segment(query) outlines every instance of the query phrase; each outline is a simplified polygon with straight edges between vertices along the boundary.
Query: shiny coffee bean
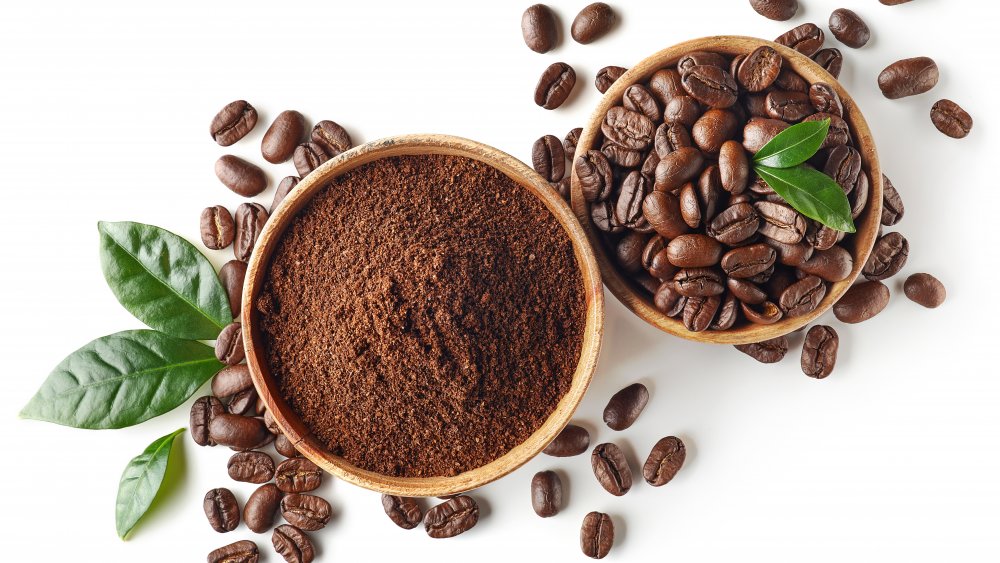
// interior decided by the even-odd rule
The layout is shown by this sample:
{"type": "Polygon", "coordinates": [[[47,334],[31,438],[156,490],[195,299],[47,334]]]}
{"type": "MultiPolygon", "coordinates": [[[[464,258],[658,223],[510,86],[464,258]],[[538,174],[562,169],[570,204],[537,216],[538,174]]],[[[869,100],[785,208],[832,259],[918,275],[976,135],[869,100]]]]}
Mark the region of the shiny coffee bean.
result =
{"type": "Polygon", "coordinates": [[[650,90],[658,99],[665,108],[674,98],[686,94],[681,83],[681,77],[678,71],[674,68],[667,68],[656,71],[650,78],[647,85],[650,90]]]}
{"type": "Polygon", "coordinates": [[[613,204],[610,200],[591,203],[591,219],[594,225],[601,231],[608,233],[617,233],[625,229],[615,223],[613,204]]]}
{"type": "Polygon", "coordinates": [[[278,464],[274,476],[275,482],[279,489],[287,493],[300,493],[316,490],[322,483],[323,471],[311,461],[300,457],[293,457],[278,464]]]}
{"type": "Polygon", "coordinates": [[[333,121],[327,120],[323,120],[315,124],[310,134],[310,139],[312,143],[319,146],[327,157],[331,158],[340,154],[348,150],[353,146],[353,142],[347,131],[339,124],[333,121]]]}
{"type": "Polygon", "coordinates": [[[809,221],[805,240],[807,244],[816,250],[827,250],[837,243],[843,233],[814,221],[809,221]]]}
{"type": "Polygon", "coordinates": [[[829,28],[831,32],[839,41],[852,48],[860,48],[867,44],[870,38],[870,31],[866,23],[854,11],[847,9],[841,8],[833,11],[829,20],[829,28]]]}
{"type": "Polygon", "coordinates": [[[294,149],[293,156],[293,163],[299,176],[304,177],[313,171],[330,158],[318,143],[309,142],[300,144],[294,149]]]}
{"type": "Polygon", "coordinates": [[[588,557],[595,559],[602,559],[607,556],[614,542],[614,524],[610,517],[604,513],[594,511],[587,514],[581,527],[580,542],[582,552],[588,557]]]}
{"type": "Polygon", "coordinates": [[[671,191],[680,187],[697,177],[704,164],[704,158],[700,150],[693,148],[685,147],[674,151],[662,157],[656,168],[654,189],[658,191],[671,191]]]}
{"type": "Polygon", "coordinates": [[[654,306],[669,317],[673,318],[681,314],[686,303],[687,298],[676,291],[672,280],[662,282],[654,295],[654,306]]]}
{"type": "Polygon", "coordinates": [[[809,92],[810,83],[789,67],[784,67],[773,85],[778,89],[788,91],[792,91],[809,92]]]}
{"type": "Polygon", "coordinates": [[[687,298],[683,311],[682,317],[682,321],[686,329],[691,332],[701,332],[706,330],[710,327],[715,316],[721,306],[722,301],[719,295],[713,295],[705,297],[693,296],[687,298]]]}
{"type": "Polygon", "coordinates": [[[549,110],[554,109],[562,105],[570,95],[576,83],[576,74],[573,68],[566,63],[558,62],[547,67],[540,77],[535,89],[534,98],[535,104],[549,110]]]}
{"type": "Polygon", "coordinates": [[[618,80],[628,69],[618,66],[607,66],[599,70],[595,78],[595,86],[602,94],[607,92],[614,82],[618,80]]]}
{"type": "Polygon", "coordinates": [[[577,127],[569,131],[563,140],[562,144],[564,149],[564,154],[571,160],[573,160],[577,145],[582,134],[582,128],[577,127]]]}
{"type": "Polygon", "coordinates": [[[753,118],[744,126],[743,137],[743,146],[749,153],[754,154],[756,153],[781,132],[789,127],[789,123],[780,120],[760,118],[753,118]]]}
{"type": "Polygon", "coordinates": [[[314,559],[315,553],[313,545],[307,534],[295,526],[285,524],[276,527],[272,534],[272,545],[277,553],[288,563],[311,563],[314,559]]]}
{"type": "Polygon", "coordinates": [[[904,283],[904,293],[910,300],[927,308],[935,308],[941,305],[946,299],[946,290],[943,284],[935,277],[930,274],[924,273],[917,273],[908,277],[904,283]]]}
{"type": "Polygon", "coordinates": [[[623,105],[626,109],[641,113],[655,123],[661,120],[662,116],[662,110],[658,102],[651,92],[645,87],[639,84],[633,84],[627,88],[622,98],[623,105]]]}
{"type": "Polygon", "coordinates": [[[925,57],[916,57],[897,61],[886,67],[878,76],[878,85],[884,96],[889,99],[896,99],[924,93],[932,89],[937,83],[939,79],[939,68],[931,58],[925,57]]]}
{"type": "Polygon", "coordinates": [[[817,52],[824,43],[825,35],[823,31],[817,25],[810,23],[806,23],[792,29],[775,39],[776,43],[789,47],[798,51],[806,56],[811,56],[817,52]]]}
{"type": "Polygon", "coordinates": [[[757,343],[733,346],[739,351],[753,358],[759,362],[767,364],[776,363],[783,359],[788,350],[789,344],[786,336],[783,336],[757,343]]]}
{"type": "Polygon", "coordinates": [[[653,191],[647,195],[643,202],[643,216],[654,229],[661,235],[669,239],[676,238],[690,229],[681,216],[679,199],[672,194],[662,191],[653,191]]]}
{"type": "Polygon", "coordinates": [[[652,449],[643,467],[643,475],[646,482],[655,487],[660,487],[672,480],[682,467],[686,456],[686,448],[682,440],[674,436],[668,436],[658,440],[652,449]]]}
{"type": "Polygon", "coordinates": [[[245,358],[245,352],[242,335],[241,324],[236,322],[226,326],[219,335],[215,347],[215,353],[218,360],[223,363],[230,366],[241,363],[245,358]]]}
{"type": "Polygon", "coordinates": [[[611,166],[604,154],[596,150],[590,150],[584,155],[578,156],[574,165],[577,176],[580,182],[584,197],[588,201],[604,201],[609,197],[613,189],[613,179],[611,166]]]}
{"type": "Polygon", "coordinates": [[[807,225],[803,216],[789,206],[767,201],[759,201],[753,205],[757,213],[761,218],[759,232],[766,237],[787,244],[795,244],[802,240],[805,234],[807,225]]]}
{"type": "Polygon", "coordinates": [[[253,542],[248,540],[241,540],[214,550],[208,554],[207,559],[208,563],[258,563],[259,559],[259,553],[257,545],[253,542]]]}
{"type": "Polygon", "coordinates": [[[838,320],[851,324],[860,323],[873,317],[882,311],[888,303],[890,295],[889,288],[879,281],[867,281],[852,286],[833,307],[834,314],[838,320]]]}
{"type": "Polygon", "coordinates": [[[241,311],[243,286],[247,268],[247,263],[239,260],[231,260],[222,266],[219,272],[219,279],[226,291],[231,310],[234,318],[239,318],[241,311]]]}
{"type": "Polygon", "coordinates": [[[815,310],[825,296],[827,288],[825,282],[817,276],[807,276],[787,287],[781,294],[778,303],[786,318],[791,318],[809,314],[815,310]]]}
{"type": "Polygon", "coordinates": [[[235,214],[235,225],[234,254],[237,259],[245,262],[249,260],[257,240],[269,216],[265,208],[260,203],[241,203],[235,214]]]}
{"type": "Polygon", "coordinates": [[[261,153],[265,160],[274,164],[282,163],[292,157],[296,147],[301,141],[305,133],[305,120],[301,113],[293,110],[286,110],[279,114],[265,133],[261,145],[261,153]]]}
{"type": "MultiPolygon", "coordinates": [[[[693,126],[703,112],[698,101],[686,94],[680,94],[673,97],[665,107],[663,119],[666,125],[673,125],[680,124],[689,127],[693,126]]],[[[661,152],[660,156],[663,157],[666,153],[661,152]]]]}
{"type": "Polygon", "coordinates": [[[705,153],[717,156],[723,143],[735,138],[740,131],[741,123],[733,112],[726,110],[710,109],[699,118],[692,127],[691,135],[695,144],[705,153]]]}
{"type": "Polygon", "coordinates": [[[433,538],[450,538],[465,532],[475,526],[479,518],[479,509],[475,500],[468,496],[461,495],[455,497],[428,510],[424,518],[424,527],[427,534],[433,538]]]}
{"type": "Polygon", "coordinates": [[[258,419],[226,413],[214,415],[209,423],[209,437],[218,444],[244,450],[252,449],[265,441],[270,435],[262,421],[258,419]]]}
{"type": "Polygon", "coordinates": [[[298,457],[300,454],[295,448],[294,444],[284,434],[277,434],[274,443],[275,450],[281,455],[287,458],[291,458],[298,457]]]}
{"type": "Polygon", "coordinates": [[[837,282],[846,279],[850,274],[853,267],[853,256],[846,250],[838,245],[827,250],[815,251],[812,256],[797,267],[806,274],[815,275],[829,282],[837,282]]]}
{"type": "Polygon", "coordinates": [[[633,424],[647,404],[649,396],[647,388],[640,383],[634,383],[620,390],[611,397],[603,412],[603,419],[610,428],[617,431],[625,430],[633,424]]]}
{"type": "Polygon", "coordinates": [[[694,51],[686,54],[681,57],[677,64],[677,69],[682,77],[697,66],[713,66],[724,69],[728,69],[730,65],[728,61],[724,56],[717,53],[706,51],[694,51]]]}
{"type": "Polygon", "coordinates": [[[535,141],[532,147],[532,166],[546,181],[557,182],[565,177],[565,163],[566,157],[561,141],[553,135],[545,135],[535,141]]]}
{"type": "Polygon", "coordinates": [[[773,85],[781,71],[783,63],[783,57],[772,48],[767,46],[761,46],[749,54],[740,64],[736,73],[736,77],[740,84],[749,92],[763,92],[773,85]]]}
{"type": "Polygon", "coordinates": [[[710,65],[700,65],[692,68],[682,75],[681,82],[683,87],[687,93],[701,103],[709,107],[722,109],[730,107],[736,102],[738,94],[738,87],[736,81],[726,69],[710,65]]]}
{"type": "Polygon", "coordinates": [[[708,226],[707,234],[724,244],[733,245],[738,244],[748,239],[756,233],[760,224],[760,218],[753,206],[747,203],[740,203],[731,206],[719,213],[708,226]]]}
{"type": "Polygon", "coordinates": [[[856,188],[862,167],[862,160],[859,152],[852,147],[841,145],[833,148],[829,153],[823,172],[837,183],[843,190],[845,194],[849,194],[856,188]]]}
{"type": "Polygon", "coordinates": [[[216,444],[210,435],[209,428],[212,419],[217,416],[225,413],[225,407],[215,396],[203,396],[196,400],[192,405],[189,423],[192,437],[196,444],[203,446],[215,446],[216,444]]]}
{"type": "Polygon", "coordinates": [[[774,324],[782,318],[783,314],[779,306],[769,300],[759,305],[750,305],[746,303],[741,303],[741,309],[747,320],[755,324],[766,325],[774,324]]]}
{"type": "Polygon", "coordinates": [[[284,496],[280,502],[280,508],[282,516],[287,522],[302,530],[309,531],[315,531],[323,528],[330,520],[332,513],[332,509],[327,501],[317,496],[306,494],[291,493],[284,496]]]}
{"type": "Polygon", "coordinates": [[[932,107],[930,115],[933,123],[940,132],[950,137],[959,139],[966,137],[970,132],[973,126],[973,119],[966,111],[953,101],[947,99],[943,99],[936,102],[932,107]]]}
{"type": "Polygon", "coordinates": [[[785,21],[790,19],[795,16],[798,8],[798,4],[797,0],[750,0],[751,7],[759,14],[769,19],[777,21],[785,21]]]}
{"type": "Polygon", "coordinates": [[[296,176],[287,176],[281,180],[275,190],[269,213],[273,215],[281,203],[298,184],[300,180],[300,178],[296,176]]]}
{"type": "Polygon", "coordinates": [[[601,129],[607,139],[617,145],[632,150],[644,150],[652,144],[655,131],[655,127],[650,119],[641,113],[629,110],[619,105],[610,109],[601,125],[601,129]]]}
{"type": "Polygon", "coordinates": [[[903,202],[900,195],[890,180],[883,173],[883,203],[881,219],[881,224],[885,226],[892,226],[898,223],[902,219],[905,209],[903,202]]]}
{"type": "Polygon", "coordinates": [[[897,232],[892,232],[886,234],[878,239],[875,244],[869,258],[862,271],[863,275],[870,280],[885,280],[897,274],[903,267],[907,261],[909,246],[907,239],[901,234],[897,232]]]}
{"type": "Polygon", "coordinates": [[[266,483],[274,477],[275,467],[273,459],[267,453],[252,451],[254,452],[237,452],[230,459],[227,466],[230,478],[237,481],[259,484],[266,483]]]}
{"type": "Polygon", "coordinates": [[[674,287],[677,292],[686,297],[704,297],[718,295],[722,294],[725,290],[722,277],[714,270],[707,268],[686,268],[679,271],[674,278],[674,287]]]}
{"type": "Polygon", "coordinates": [[[733,249],[721,257],[721,266],[726,275],[732,278],[750,278],[763,272],[774,265],[778,253],[771,247],[762,243],[758,243],[733,249]]]}
{"type": "Polygon", "coordinates": [[[815,83],[810,86],[808,94],[811,102],[816,112],[823,113],[827,113],[841,117],[843,117],[844,112],[842,102],[839,95],[833,87],[825,83],[815,83]]]}
{"type": "Polygon", "coordinates": [[[612,443],[604,443],[596,446],[591,455],[591,463],[596,478],[603,488],[615,496],[622,496],[628,492],[632,485],[632,475],[631,470],[624,455],[618,446],[612,443]]]}
{"type": "Polygon", "coordinates": [[[586,429],[576,425],[568,424],[550,444],[543,449],[542,453],[556,457],[569,457],[579,455],[585,452],[589,447],[590,441],[590,437],[589,433],[586,429]]]}
{"type": "Polygon", "coordinates": [[[383,508],[386,514],[392,522],[402,529],[412,529],[419,525],[422,521],[423,517],[422,511],[416,499],[407,497],[398,496],[383,494],[381,499],[383,508]]]}
{"type": "Polygon", "coordinates": [[[677,194],[682,218],[689,227],[696,228],[701,225],[702,215],[698,199],[697,193],[693,184],[689,182],[680,188],[677,194]]]}
{"type": "Polygon", "coordinates": [[[719,166],[714,164],[706,167],[702,172],[695,187],[699,208],[703,222],[707,225],[716,216],[722,206],[725,192],[723,188],[719,166]]]}
{"type": "Polygon", "coordinates": [[[726,285],[729,290],[740,302],[747,303],[751,305],[758,305],[766,301],[769,296],[755,284],[746,280],[733,278],[729,278],[726,285]]]}
{"type": "Polygon", "coordinates": [[[715,318],[709,327],[710,330],[728,330],[733,327],[740,315],[740,303],[732,293],[726,293],[723,298],[715,318]]]}
{"type": "Polygon", "coordinates": [[[812,55],[812,59],[832,76],[839,79],[843,66],[843,56],[839,49],[833,48],[825,48],[812,55]]]}
{"type": "Polygon", "coordinates": [[[820,148],[828,148],[848,144],[851,140],[849,127],[846,121],[842,118],[835,115],[822,113],[816,113],[802,120],[805,122],[830,120],[831,121],[827,137],[822,144],[820,148]]]}
{"type": "Polygon", "coordinates": [[[777,90],[771,92],[766,96],[765,103],[765,109],[769,117],[789,122],[796,122],[807,117],[815,112],[808,94],[801,92],[793,92],[777,90]]]}
{"type": "Polygon", "coordinates": [[[602,145],[601,150],[612,164],[616,165],[621,168],[634,168],[638,167],[642,160],[643,155],[642,151],[625,148],[606,140],[602,145]]]}
{"type": "Polygon", "coordinates": [[[555,15],[549,7],[543,4],[535,4],[526,9],[522,15],[521,26],[523,38],[529,49],[538,53],[548,52],[556,46],[558,38],[558,28],[555,15]]]}
{"type": "Polygon", "coordinates": [[[210,525],[216,532],[223,533],[231,531],[238,527],[240,520],[240,511],[238,503],[232,492],[225,488],[217,488],[209,491],[204,497],[203,508],[210,525]]]}
{"type": "Polygon", "coordinates": [[[225,399],[236,395],[247,390],[253,389],[253,383],[250,375],[249,368],[246,364],[240,364],[226,367],[217,373],[213,378],[211,386],[213,395],[219,398],[225,399]]]}
{"type": "Polygon", "coordinates": [[[258,115],[254,107],[244,100],[238,100],[229,103],[220,110],[212,120],[210,126],[210,133],[213,139],[221,146],[229,146],[240,140],[254,128],[257,122],[258,115]]]}
{"type": "Polygon", "coordinates": [[[215,250],[224,249],[232,243],[235,235],[235,224],[231,213],[223,205],[216,205],[204,209],[201,214],[200,221],[200,228],[201,240],[207,248],[215,250]]]}
{"type": "Polygon", "coordinates": [[[832,327],[824,325],[815,325],[807,332],[803,346],[800,363],[803,373],[810,377],[822,379],[830,375],[835,367],[839,343],[839,337],[837,333],[832,327]]]}
{"type": "Polygon", "coordinates": [[[632,231],[627,234],[615,244],[615,257],[622,270],[629,274],[636,274],[642,271],[642,253],[649,236],[638,232],[632,231]]]}
{"type": "Polygon", "coordinates": [[[621,185],[621,191],[615,206],[615,218],[618,224],[631,229],[637,227],[641,221],[645,221],[642,208],[645,197],[652,191],[648,180],[637,171],[631,171],[621,185]]]}
{"type": "Polygon", "coordinates": [[[713,266],[719,262],[722,252],[722,246],[713,238],[700,234],[685,234],[674,238],[666,247],[667,251],[666,256],[670,263],[679,268],[700,268],[713,266]]]}
{"type": "Polygon", "coordinates": [[[749,158],[742,144],[735,140],[729,140],[721,145],[719,153],[718,167],[721,183],[721,187],[731,194],[738,194],[744,191],[749,180],[750,170],[749,158]]]}
{"type": "Polygon", "coordinates": [[[249,529],[257,533],[264,533],[271,527],[280,504],[283,494],[274,484],[270,483],[259,486],[246,501],[243,512],[243,519],[249,529]]]}
{"type": "Polygon", "coordinates": [[[854,190],[849,196],[849,202],[851,206],[851,213],[852,219],[856,219],[860,216],[867,204],[870,190],[870,181],[866,172],[862,170],[858,177],[858,181],[854,190]]]}
{"type": "Polygon", "coordinates": [[[244,197],[253,197],[262,192],[267,187],[267,179],[263,171],[255,165],[232,155],[224,155],[215,162],[215,173],[218,179],[230,190],[244,197]]]}
{"type": "Polygon", "coordinates": [[[556,515],[559,511],[563,503],[562,486],[561,480],[554,471],[540,471],[533,476],[530,487],[532,508],[539,517],[546,518],[556,515]]]}

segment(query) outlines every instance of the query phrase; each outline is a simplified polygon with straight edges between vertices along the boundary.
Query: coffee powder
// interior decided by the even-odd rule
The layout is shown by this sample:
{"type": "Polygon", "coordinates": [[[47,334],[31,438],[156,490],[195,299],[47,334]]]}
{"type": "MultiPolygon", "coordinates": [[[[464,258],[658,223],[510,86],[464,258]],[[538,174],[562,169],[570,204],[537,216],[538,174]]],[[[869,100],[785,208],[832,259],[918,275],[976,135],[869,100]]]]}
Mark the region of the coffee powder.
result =
{"type": "Polygon", "coordinates": [[[524,440],[543,423],[569,387],[580,354],[585,321],[583,284],[568,236],[540,202],[499,170],[465,157],[426,155],[380,159],[345,174],[318,192],[299,213],[279,241],[256,304],[268,362],[286,400],[323,444],[358,467],[388,475],[418,477],[454,475],[493,461],[524,440]]]}

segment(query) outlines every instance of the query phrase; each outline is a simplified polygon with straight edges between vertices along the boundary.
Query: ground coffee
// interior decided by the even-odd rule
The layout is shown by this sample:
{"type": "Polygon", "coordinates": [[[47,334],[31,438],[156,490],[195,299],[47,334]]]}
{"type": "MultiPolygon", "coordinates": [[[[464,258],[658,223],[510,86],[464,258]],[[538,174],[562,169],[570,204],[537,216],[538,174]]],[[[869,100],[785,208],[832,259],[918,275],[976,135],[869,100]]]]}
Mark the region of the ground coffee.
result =
{"type": "Polygon", "coordinates": [[[400,156],[376,161],[347,173],[316,194],[286,230],[276,249],[257,303],[268,362],[285,398],[311,431],[334,452],[361,468],[395,476],[421,477],[453,475],[491,462],[527,438],[548,416],[569,387],[581,348],[586,315],[582,279],[567,235],[539,201],[498,170],[462,156],[400,156]]]}

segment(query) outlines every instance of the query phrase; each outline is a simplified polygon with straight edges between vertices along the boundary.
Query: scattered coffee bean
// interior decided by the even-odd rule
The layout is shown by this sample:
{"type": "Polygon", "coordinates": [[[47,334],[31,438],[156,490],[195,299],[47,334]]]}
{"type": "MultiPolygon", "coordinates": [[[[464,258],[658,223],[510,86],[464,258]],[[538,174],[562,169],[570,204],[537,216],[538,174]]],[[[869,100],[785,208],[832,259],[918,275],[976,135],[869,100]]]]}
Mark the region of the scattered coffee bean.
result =
{"type": "Polygon", "coordinates": [[[897,61],[886,67],[878,76],[878,84],[884,96],[889,99],[897,99],[924,93],[932,89],[937,83],[939,79],[939,68],[931,58],[925,57],[916,57],[897,61]]]}
{"type": "Polygon", "coordinates": [[[239,260],[231,260],[222,266],[219,272],[219,278],[226,291],[231,310],[235,319],[240,317],[242,301],[242,290],[247,268],[247,263],[239,260]]]}
{"type": "Polygon", "coordinates": [[[299,144],[294,150],[293,155],[293,163],[299,176],[304,177],[313,171],[330,158],[319,144],[312,142],[299,144]]]}
{"type": "Polygon", "coordinates": [[[231,398],[227,410],[229,413],[247,416],[255,416],[257,404],[259,399],[255,389],[251,388],[238,393],[231,398]]]}
{"type": "Polygon", "coordinates": [[[606,93],[613,83],[619,79],[628,69],[618,66],[607,66],[599,70],[595,78],[595,85],[599,92],[606,93]]]}
{"type": "Polygon", "coordinates": [[[257,240],[269,216],[264,207],[257,203],[248,203],[240,204],[237,209],[235,218],[236,228],[234,246],[234,254],[237,259],[245,262],[249,260],[257,240]]]}
{"type": "Polygon", "coordinates": [[[420,507],[416,499],[412,498],[382,494],[382,505],[385,512],[392,522],[401,528],[406,529],[412,529],[419,525],[423,519],[423,515],[420,507]]]}
{"type": "Polygon", "coordinates": [[[265,133],[262,140],[261,149],[262,156],[269,162],[276,164],[284,162],[291,158],[297,146],[301,141],[305,133],[305,121],[301,113],[293,110],[286,110],[279,114],[265,133]]]}
{"type": "Polygon", "coordinates": [[[571,34],[574,40],[582,44],[588,44],[605,35],[614,25],[616,18],[614,13],[610,6],[602,2],[596,2],[587,6],[580,11],[574,19],[571,26],[571,34]]]}
{"type": "Polygon", "coordinates": [[[795,16],[798,6],[797,0],[750,0],[750,4],[757,13],[769,19],[777,21],[785,21],[790,19],[795,16]]]}
{"type": "Polygon", "coordinates": [[[607,514],[595,511],[588,513],[585,517],[581,528],[580,543],[583,553],[590,558],[601,559],[607,556],[614,542],[614,525],[611,519],[607,514]]]}
{"type": "Polygon", "coordinates": [[[883,205],[881,219],[881,224],[885,226],[892,226],[898,223],[902,219],[905,210],[903,202],[898,192],[890,180],[883,173],[883,205]]]}
{"type": "Polygon", "coordinates": [[[216,444],[211,438],[209,431],[209,426],[213,418],[218,415],[225,413],[225,407],[215,396],[203,396],[196,400],[192,405],[190,413],[190,429],[194,442],[201,446],[215,446],[216,444]]]}
{"type": "Polygon", "coordinates": [[[936,278],[930,274],[924,273],[917,273],[909,276],[904,283],[904,293],[910,300],[927,308],[935,308],[941,305],[946,299],[946,290],[943,284],[936,278]]]}
{"type": "Polygon", "coordinates": [[[953,101],[947,99],[943,99],[936,102],[932,107],[930,115],[933,123],[938,130],[947,136],[958,139],[966,137],[972,129],[973,123],[973,119],[966,111],[953,101]]]}
{"type": "Polygon", "coordinates": [[[604,421],[611,429],[619,431],[627,429],[633,424],[647,404],[649,396],[647,388],[642,383],[635,383],[620,390],[612,396],[604,410],[603,417],[604,421]]]}
{"type": "Polygon", "coordinates": [[[836,361],[839,344],[839,337],[837,333],[832,327],[824,325],[815,325],[807,332],[803,346],[801,357],[801,369],[807,376],[819,379],[826,378],[833,371],[836,361]]]}
{"type": "Polygon", "coordinates": [[[536,105],[551,110],[561,106],[569,96],[575,86],[576,74],[573,68],[566,63],[558,62],[548,66],[539,79],[535,89],[534,98],[536,105]]]}
{"type": "Polygon", "coordinates": [[[879,281],[873,280],[853,285],[833,307],[834,314],[838,320],[851,324],[859,323],[872,318],[882,311],[887,306],[890,295],[889,288],[879,281]]]}
{"type": "Polygon", "coordinates": [[[314,557],[314,548],[312,543],[307,534],[293,525],[279,525],[272,533],[272,545],[277,553],[282,556],[287,563],[309,563],[313,561],[314,557]]]}
{"type": "Polygon", "coordinates": [[[532,149],[532,163],[535,170],[546,180],[550,182],[556,182],[562,180],[565,175],[565,152],[561,142],[558,138],[552,135],[545,135],[534,142],[532,149]]]}
{"type": "Polygon", "coordinates": [[[276,435],[274,445],[277,452],[287,458],[294,458],[300,455],[291,440],[290,440],[283,434],[276,435]]]}
{"type": "Polygon", "coordinates": [[[475,500],[468,496],[459,495],[428,510],[424,518],[424,527],[427,534],[433,538],[449,538],[464,533],[476,525],[479,517],[479,509],[475,500]]]}
{"type": "Polygon", "coordinates": [[[287,522],[305,531],[315,531],[323,528],[330,520],[332,513],[331,505],[325,500],[315,495],[291,493],[283,497],[279,504],[282,516],[287,522]]]}
{"type": "Polygon", "coordinates": [[[331,158],[340,154],[348,150],[353,147],[353,142],[347,131],[340,125],[333,121],[327,120],[323,120],[315,124],[311,132],[310,137],[312,143],[319,146],[327,158],[331,158]]]}
{"type": "Polygon", "coordinates": [[[646,482],[655,487],[663,486],[671,480],[681,468],[685,460],[686,454],[686,447],[680,438],[669,436],[659,439],[652,449],[643,467],[643,475],[646,482]]]}
{"type": "Polygon", "coordinates": [[[258,116],[254,107],[244,100],[236,100],[223,107],[212,120],[210,127],[210,133],[213,139],[221,146],[229,146],[238,141],[251,131],[256,125],[258,116]]]}
{"type": "Polygon", "coordinates": [[[200,230],[202,242],[207,248],[215,250],[224,249],[232,243],[235,235],[235,226],[232,215],[223,205],[216,205],[204,209],[201,214],[200,221],[200,230]]]}
{"type": "Polygon", "coordinates": [[[323,471],[312,462],[307,459],[299,457],[293,457],[282,462],[278,465],[274,476],[276,485],[285,493],[300,493],[315,490],[322,484],[323,471]]]}
{"type": "Polygon", "coordinates": [[[215,347],[215,353],[218,360],[223,363],[230,366],[238,364],[245,359],[245,352],[242,335],[241,324],[236,322],[226,326],[219,335],[215,347]]]}
{"type": "Polygon", "coordinates": [[[535,4],[526,9],[522,16],[521,25],[522,34],[525,42],[529,49],[538,53],[548,52],[556,46],[558,35],[557,24],[555,16],[550,8],[543,4],[535,4]]]}
{"type": "Polygon", "coordinates": [[[798,51],[809,58],[816,53],[823,45],[825,38],[825,34],[819,27],[812,23],[806,23],[792,29],[775,39],[776,43],[789,47],[798,51]]]}
{"type": "Polygon", "coordinates": [[[247,540],[241,540],[215,550],[209,553],[207,557],[208,563],[258,563],[259,559],[259,553],[258,548],[254,542],[247,540]]]}
{"type": "Polygon", "coordinates": [[[759,362],[767,364],[776,363],[782,360],[787,352],[789,346],[787,338],[784,336],[756,343],[737,345],[733,346],[741,352],[753,358],[759,362]]]}
{"type": "Polygon", "coordinates": [[[228,463],[228,472],[231,479],[238,481],[259,484],[266,483],[274,477],[275,471],[275,465],[273,460],[267,453],[255,452],[236,452],[230,459],[228,463]]]}
{"type": "Polygon", "coordinates": [[[569,457],[579,455],[585,452],[589,447],[590,441],[590,437],[589,433],[586,429],[576,425],[568,424],[552,442],[544,448],[542,453],[556,457],[569,457]]]}
{"type": "Polygon", "coordinates": [[[907,239],[898,232],[890,232],[879,238],[876,242],[869,258],[862,271],[863,275],[870,280],[885,280],[897,274],[903,267],[907,261],[909,246],[907,239]]]}
{"type": "Polygon", "coordinates": [[[262,443],[269,437],[274,436],[269,433],[261,420],[228,413],[221,413],[212,417],[208,425],[210,438],[218,444],[244,450],[249,450],[262,443]]]}
{"type": "Polygon", "coordinates": [[[552,471],[542,471],[535,474],[531,481],[531,496],[532,508],[539,517],[546,518],[556,515],[559,511],[562,505],[562,484],[558,475],[552,471]]]}
{"type": "Polygon", "coordinates": [[[833,11],[829,20],[829,28],[832,34],[840,41],[849,47],[856,48],[860,48],[867,44],[870,38],[870,31],[866,23],[854,11],[847,9],[841,8],[833,11]]]}
{"type": "Polygon", "coordinates": [[[249,529],[257,533],[264,533],[273,525],[275,515],[279,507],[283,494],[274,483],[267,483],[257,488],[250,496],[246,502],[243,513],[243,519],[249,529]]]}
{"type": "Polygon", "coordinates": [[[217,160],[215,166],[215,174],[222,183],[233,192],[245,197],[253,197],[262,192],[267,187],[267,180],[263,170],[251,163],[232,155],[224,155],[217,160]]]}
{"type": "Polygon", "coordinates": [[[591,454],[591,463],[595,476],[604,489],[616,496],[621,496],[627,493],[632,485],[632,475],[631,470],[624,455],[619,447],[612,443],[605,443],[597,445],[591,454]]]}
{"type": "Polygon", "coordinates": [[[240,511],[238,503],[232,492],[225,488],[217,488],[211,490],[205,495],[203,505],[205,513],[210,525],[216,532],[223,533],[234,530],[240,523],[240,511]]]}

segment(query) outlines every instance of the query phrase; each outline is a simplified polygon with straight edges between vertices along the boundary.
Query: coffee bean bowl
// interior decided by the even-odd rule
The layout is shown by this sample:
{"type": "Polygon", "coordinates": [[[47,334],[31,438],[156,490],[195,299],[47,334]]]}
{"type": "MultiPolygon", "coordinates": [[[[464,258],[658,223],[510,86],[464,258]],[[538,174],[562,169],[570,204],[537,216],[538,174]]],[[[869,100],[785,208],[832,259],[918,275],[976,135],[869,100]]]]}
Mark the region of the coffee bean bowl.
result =
{"type": "Polygon", "coordinates": [[[598,104],[580,136],[573,159],[571,187],[571,205],[585,231],[597,257],[605,284],[624,306],[650,324],[668,333],[695,341],[722,344],[742,344],[758,342],[782,336],[802,328],[829,310],[849,288],[862,271],[878,235],[882,206],[882,175],[874,141],[868,126],[859,108],[849,94],[834,77],[808,57],[794,50],[770,41],[750,37],[718,36],[692,40],[672,46],[643,59],[612,84],[598,104]],[[614,252],[591,218],[591,207],[584,195],[581,179],[576,166],[577,157],[602,148],[602,123],[611,108],[622,104],[623,95],[630,86],[645,83],[657,70],[676,67],[683,55],[699,51],[708,51],[731,57],[749,54],[761,46],[773,47],[784,59],[784,65],[795,71],[810,85],[819,82],[827,83],[837,92],[843,105],[844,120],[850,125],[852,144],[861,155],[861,167],[870,179],[868,204],[855,220],[856,233],[843,245],[853,259],[850,274],[842,280],[830,283],[824,297],[809,313],[793,317],[784,317],[771,324],[746,323],[719,330],[690,331],[679,318],[672,318],[655,306],[653,295],[628,276],[618,264],[614,252]]]}
{"type": "Polygon", "coordinates": [[[350,483],[382,493],[412,497],[450,495],[474,489],[508,474],[535,456],[552,441],[569,421],[584,395],[596,369],[603,336],[604,316],[603,288],[599,268],[586,234],[569,207],[542,177],[524,163],[494,148],[466,139],[442,135],[409,135],[383,139],[354,148],[327,161],[300,182],[273,213],[262,231],[250,258],[244,287],[241,318],[247,361],[256,390],[282,432],[300,453],[326,471],[350,483]],[[539,200],[558,222],[571,242],[584,286],[586,320],[580,355],[569,389],[543,423],[523,442],[488,464],[453,476],[415,478],[390,476],[362,469],[329,451],[309,430],[283,397],[266,359],[264,337],[254,305],[263,285],[268,265],[282,235],[300,210],[333,179],[367,163],[396,156],[429,154],[461,156],[482,162],[500,171],[539,200]]]}

